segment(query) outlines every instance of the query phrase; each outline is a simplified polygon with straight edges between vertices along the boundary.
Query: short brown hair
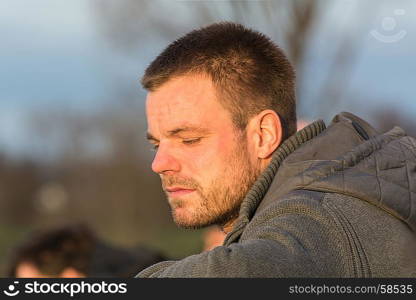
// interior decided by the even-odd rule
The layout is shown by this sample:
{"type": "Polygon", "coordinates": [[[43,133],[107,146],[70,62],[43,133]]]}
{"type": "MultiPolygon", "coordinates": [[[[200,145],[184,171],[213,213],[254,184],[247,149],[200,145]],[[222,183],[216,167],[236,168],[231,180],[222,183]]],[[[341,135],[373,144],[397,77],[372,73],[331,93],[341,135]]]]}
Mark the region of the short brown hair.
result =
{"type": "Polygon", "coordinates": [[[230,111],[235,126],[240,129],[244,129],[251,117],[266,109],[271,109],[277,112],[282,122],[283,132],[283,140],[296,132],[295,72],[282,50],[262,33],[246,28],[243,25],[227,22],[213,24],[190,32],[172,43],[154,60],[146,70],[141,82],[144,88],[151,92],[155,90],[173,77],[190,74],[207,74],[213,82],[224,107],[230,111]]]}

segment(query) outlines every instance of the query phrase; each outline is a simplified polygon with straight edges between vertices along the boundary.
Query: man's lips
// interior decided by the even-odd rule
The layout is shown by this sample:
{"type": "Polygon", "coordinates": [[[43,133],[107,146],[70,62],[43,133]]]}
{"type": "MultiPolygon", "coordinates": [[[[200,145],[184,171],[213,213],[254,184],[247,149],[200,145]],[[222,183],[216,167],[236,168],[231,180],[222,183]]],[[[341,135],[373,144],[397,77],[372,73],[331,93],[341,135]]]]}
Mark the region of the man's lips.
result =
{"type": "Polygon", "coordinates": [[[169,187],[164,189],[170,196],[178,196],[185,195],[191,193],[195,191],[195,189],[191,189],[179,187],[169,187]]]}

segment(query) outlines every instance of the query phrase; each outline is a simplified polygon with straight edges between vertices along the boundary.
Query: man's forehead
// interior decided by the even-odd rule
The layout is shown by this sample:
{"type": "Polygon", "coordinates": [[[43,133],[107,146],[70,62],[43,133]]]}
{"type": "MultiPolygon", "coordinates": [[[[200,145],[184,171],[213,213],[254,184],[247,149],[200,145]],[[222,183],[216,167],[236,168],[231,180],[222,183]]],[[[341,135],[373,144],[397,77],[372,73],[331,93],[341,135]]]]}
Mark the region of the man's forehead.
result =
{"type": "Polygon", "coordinates": [[[204,133],[210,130],[215,131],[231,124],[231,117],[226,109],[220,103],[217,98],[216,93],[210,81],[205,77],[195,77],[183,76],[185,77],[174,79],[166,83],[156,90],[148,93],[146,103],[146,109],[148,128],[149,133],[153,134],[168,135],[177,134],[183,132],[197,132],[204,133]]]}
{"type": "MultiPolygon", "coordinates": [[[[186,95],[182,96],[181,95],[177,95],[170,97],[159,97],[149,94],[146,101],[146,112],[148,117],[166,117],[173,118],[171,117],[179,118],[183,115],[190,117],[194,116],[201,113],[205,110],[209,109],[209,103],[206,103],[206,99],[202,99],[198,97],[194,97],[186,95]]],[[[188,120],[185,117],[184,120],[188,120]]]]}
{"type": "Polygon", "coordinates": [[[170,79],[155,90],[151,91],[147,94],[147,106],[153,109],[163,104],[165,106],[176,106],[199,105],[203,105],[208,100],[212,100],[216,99],[216,90],[213,85],[211,80],[205,76],[195,75],[183,75],[170,79]]]}

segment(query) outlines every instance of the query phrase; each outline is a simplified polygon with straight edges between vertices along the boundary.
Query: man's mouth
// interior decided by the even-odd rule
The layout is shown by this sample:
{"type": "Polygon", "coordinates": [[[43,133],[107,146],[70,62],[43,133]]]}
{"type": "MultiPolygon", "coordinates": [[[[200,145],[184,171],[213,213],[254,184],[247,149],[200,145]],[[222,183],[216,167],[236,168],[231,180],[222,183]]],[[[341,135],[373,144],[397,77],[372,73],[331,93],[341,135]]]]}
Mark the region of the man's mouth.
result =
{"type": "Polygon", "coordinates": [[[165,188],[165,190],[168,194],[169,196],[174,197],[186,195],[195,191],[195,189],[191,189],[179,187],[167,187],[169,188],[165,188]]]}

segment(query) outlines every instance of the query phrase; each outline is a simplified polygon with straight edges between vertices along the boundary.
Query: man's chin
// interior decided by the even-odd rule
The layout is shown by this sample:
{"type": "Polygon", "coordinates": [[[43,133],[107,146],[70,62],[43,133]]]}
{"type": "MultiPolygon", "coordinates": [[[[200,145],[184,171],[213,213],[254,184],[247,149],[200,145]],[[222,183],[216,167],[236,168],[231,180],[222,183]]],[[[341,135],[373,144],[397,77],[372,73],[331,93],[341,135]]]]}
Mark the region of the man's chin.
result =
{"type": "Polygon", "coordinates": [[[208,221],[204,221],[196,217],[190,213],[184,208],[175,208],[172,212],[172,216],[174,221],[177,226],[182,228],[189,229],[198,229],[206,227],[210,225],[212,225],[212,223],[208,221]]]}

